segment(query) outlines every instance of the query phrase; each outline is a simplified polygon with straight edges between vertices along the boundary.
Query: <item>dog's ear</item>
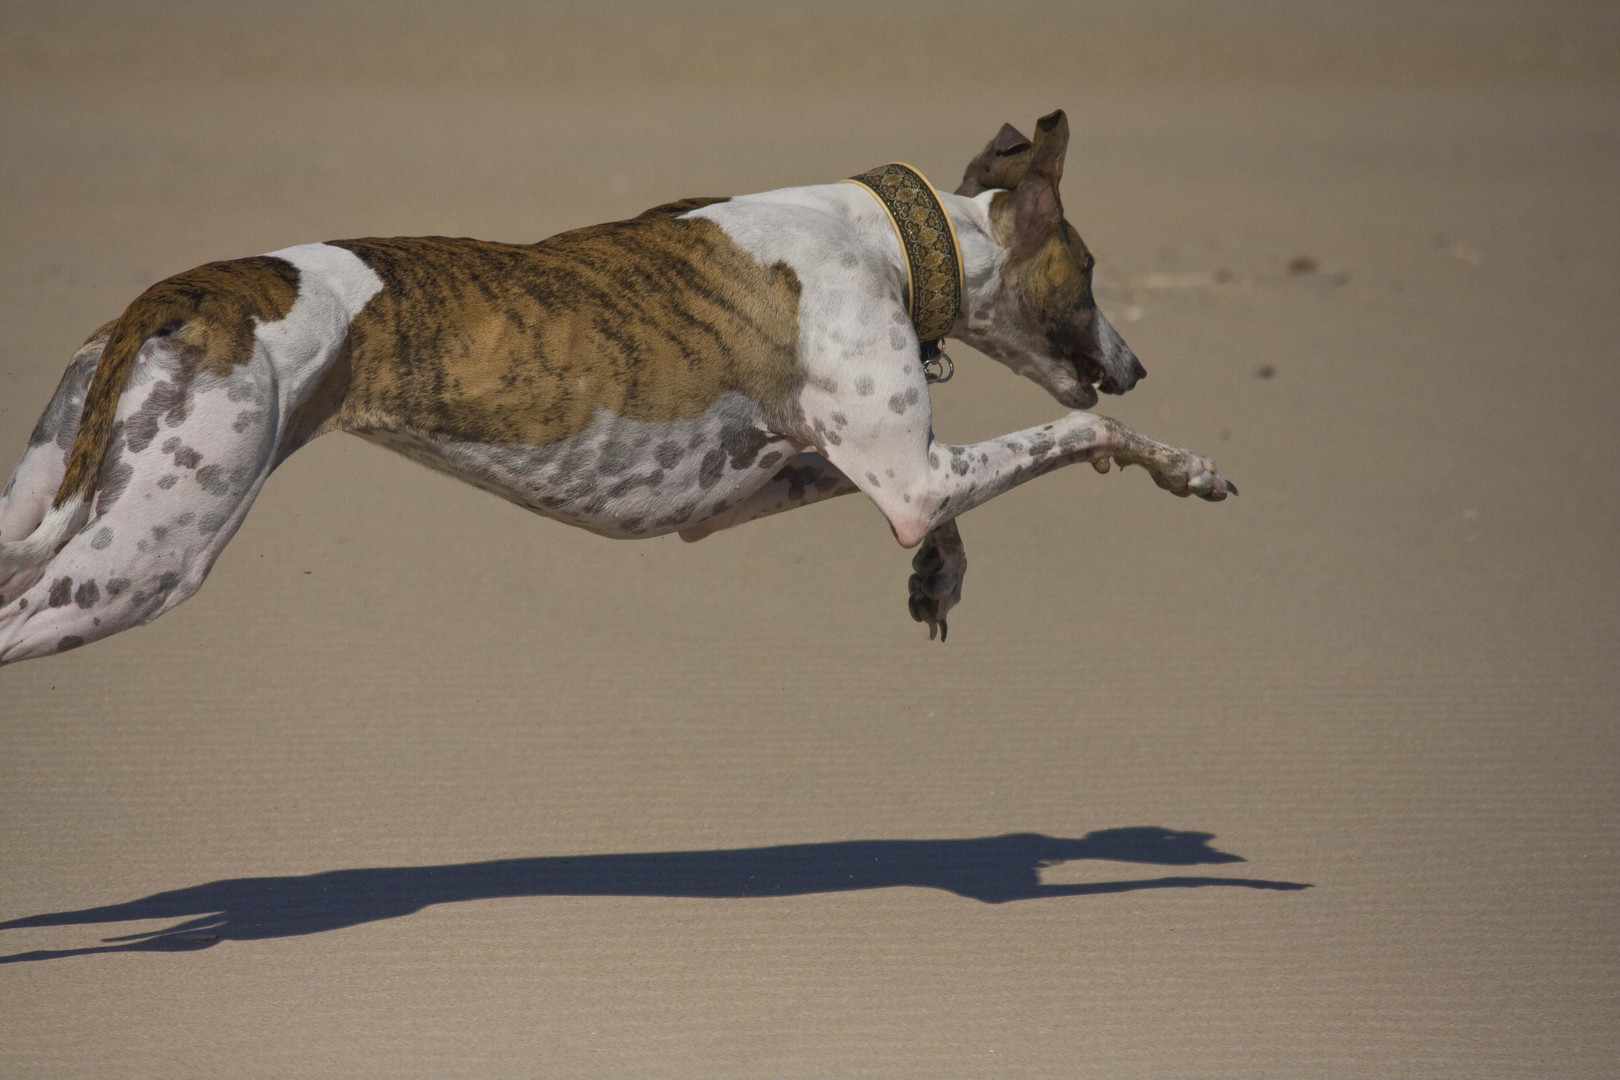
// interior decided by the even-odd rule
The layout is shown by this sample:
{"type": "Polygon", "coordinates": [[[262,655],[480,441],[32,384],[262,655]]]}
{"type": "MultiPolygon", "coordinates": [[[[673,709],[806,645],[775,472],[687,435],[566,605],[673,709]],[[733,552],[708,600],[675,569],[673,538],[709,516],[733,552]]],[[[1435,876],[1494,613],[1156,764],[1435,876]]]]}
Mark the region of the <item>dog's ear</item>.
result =
{"type": "Polygon", "coordinates": [[[956,194],[971,197],[994,188],[1011,189],[1016,186],[1028,167],[1032,142],[1010,124],[1004,124],[998,133],[968,165],[956,194]]]}
{"type": "Polygon", "coordinates": [[[1069,127],[1064,110],[1058,109],[1038,120],[1029,167],[1029,174],[1047,177],[1054,188],[1060,183],[1069,137],[1069,127]]]}
{"type": "Polygon", "coordinates": [[[1069,134],[1068,124],[1063,110],[1057,110],[1038,120],[1032,147],[1025,154],[1027,161],[1022,175],[1012,190],[1018,244],[1022,247],[1038,247],[1064,217],[1058,189],[1062,174],[1069,134]]]}

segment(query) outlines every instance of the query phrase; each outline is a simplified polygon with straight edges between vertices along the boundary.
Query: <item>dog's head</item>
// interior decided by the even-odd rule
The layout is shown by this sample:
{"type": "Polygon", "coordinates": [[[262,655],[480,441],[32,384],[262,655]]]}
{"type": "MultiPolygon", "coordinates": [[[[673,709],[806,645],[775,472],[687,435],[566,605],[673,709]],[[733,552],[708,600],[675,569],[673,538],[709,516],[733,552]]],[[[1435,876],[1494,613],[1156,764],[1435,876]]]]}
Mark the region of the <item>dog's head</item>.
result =
{"type": "Polygon", "coordinates": [[[1087,409],[1097,402],[1097,392],[1124,394],[1147,372],[1097,307],[1092,294],[1093,257],[1081,237],[1064,217],[1059,190],[1069,135],[1066,117],[1060,109],[1038,120],[1034,139],[1026,138],[1008,123],[969,165],[956,194],[973,197],[994,189],[988,210],[993,237],[1004,253],[995,286],[968,306],[965,341],[1039,384],[1065,405],[1087,409]]]}

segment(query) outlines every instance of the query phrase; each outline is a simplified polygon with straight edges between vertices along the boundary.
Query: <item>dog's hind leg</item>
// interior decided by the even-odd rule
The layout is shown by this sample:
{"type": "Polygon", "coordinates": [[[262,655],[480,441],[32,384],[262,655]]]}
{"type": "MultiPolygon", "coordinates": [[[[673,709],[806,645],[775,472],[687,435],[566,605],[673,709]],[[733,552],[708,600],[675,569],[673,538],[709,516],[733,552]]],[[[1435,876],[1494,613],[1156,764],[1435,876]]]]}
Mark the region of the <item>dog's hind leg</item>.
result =
{"type": "MultiPolygon", "coordinates": [[[[86,392],[113,324],[109,323],[96,332],[75,354],[50,401],[33,430],[20,461],[0,495],[0,542],[27,538],[42,522],[65,473],[67,457],[77,432],[86,392]]],[[[15,593],[20,586],[0,578],[0,599],[9,591],[15,593]]]]}
{"type": "Polygon", "coordinates": [[[145,345],[119,401],[110,441],[97,474],[90,517],[49,560],[29,572],[35,582],[0,606],[0,664],[62,651],[149,621],[194,593],[244,516],[277,458],[278,414],[275,370],[262,350],[224,376],[192,371],[183,346],[156,338],[145,345]]]}
{"type": "MultiPolygon", "coordinates": [[[[767,483],[737,505],[680,531],[681,538],[692,543],[712,534],[754,520],[861,490],[820,453],[804,452],[791,459],[767,483]]],[[[913,618],[929,627],[931,639],[938,636],[942,641],[948,632],[947,615],[959,601],[967,563],[964,546],[954,518],[932,529],[920,546],[912,564],[914,571],[908,581],[909,609],[913,618]]]]}

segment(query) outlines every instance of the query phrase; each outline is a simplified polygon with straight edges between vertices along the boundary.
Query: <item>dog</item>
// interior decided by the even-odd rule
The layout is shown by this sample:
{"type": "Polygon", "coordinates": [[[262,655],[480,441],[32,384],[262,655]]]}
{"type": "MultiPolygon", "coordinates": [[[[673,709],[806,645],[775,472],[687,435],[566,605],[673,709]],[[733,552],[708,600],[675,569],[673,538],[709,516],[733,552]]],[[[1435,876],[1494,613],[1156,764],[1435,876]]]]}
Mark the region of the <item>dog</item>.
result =
{"type": "Polygon", "coordinates": [[[877,505],[903,548],[918,548],[908,586],[910,614],[944,639],[967,565],[955,518],[1010,488],[1069,463],[1141,465],[1163,489],[1216,502],[1237,491],[1207,458],[1156,442],[1090,410],[1101,393],[1126,393],[1147,373],[1092,299],[1093,255],[1065,217],[1058,191],[1070,132],[1062,110],[1039,119],[1032,138],[1007,124],[970,163],[955,194],[941,194],[899,164],[840,183],[665,204],[630,220],[582,228],[528,246],[436,237],[319,242],[189,270],[151,286],[76,353],[0,500],[0,664],[61,652],[150,621],[196,592],[275,466],[317,435],[348,430],[544,515],[617,539],[678,533],[689,542],[761,517],[860,490],[877,505]],[[942,373],[941,337],[962,341],[1038,384],[1071,411],[1060,419],[979,444],[942,445],[930,429],[929,379],[942,373]]]}

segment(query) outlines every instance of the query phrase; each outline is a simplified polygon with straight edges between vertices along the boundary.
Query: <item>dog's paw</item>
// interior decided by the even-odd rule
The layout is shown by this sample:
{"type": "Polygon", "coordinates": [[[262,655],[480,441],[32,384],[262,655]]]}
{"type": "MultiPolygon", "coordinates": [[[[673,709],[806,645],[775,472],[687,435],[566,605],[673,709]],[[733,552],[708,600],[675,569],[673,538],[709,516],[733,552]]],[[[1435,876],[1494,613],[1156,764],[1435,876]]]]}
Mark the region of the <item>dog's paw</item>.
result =
{"type": "Polygon", "coordinates": [[[967,563],[964,548],[954,519],[932,530],[926,535],[912,561],[913,573],[909,579],[909,609],[913,619],[929,626],[931,641],[937,636],[942,643],[948,635],[947,614],[959,602],[967,563]]]}
{"type": "Polygon", "coordinates": [[[1239,495],[1237,487],[1220,475],[1213,461],[1185,450],[1176,450],[1164,460],[1146,463],[1157,486],[1180,497],[1195,496],[1214,503],[1223,500],[1229,495],[1239,495]]]}

